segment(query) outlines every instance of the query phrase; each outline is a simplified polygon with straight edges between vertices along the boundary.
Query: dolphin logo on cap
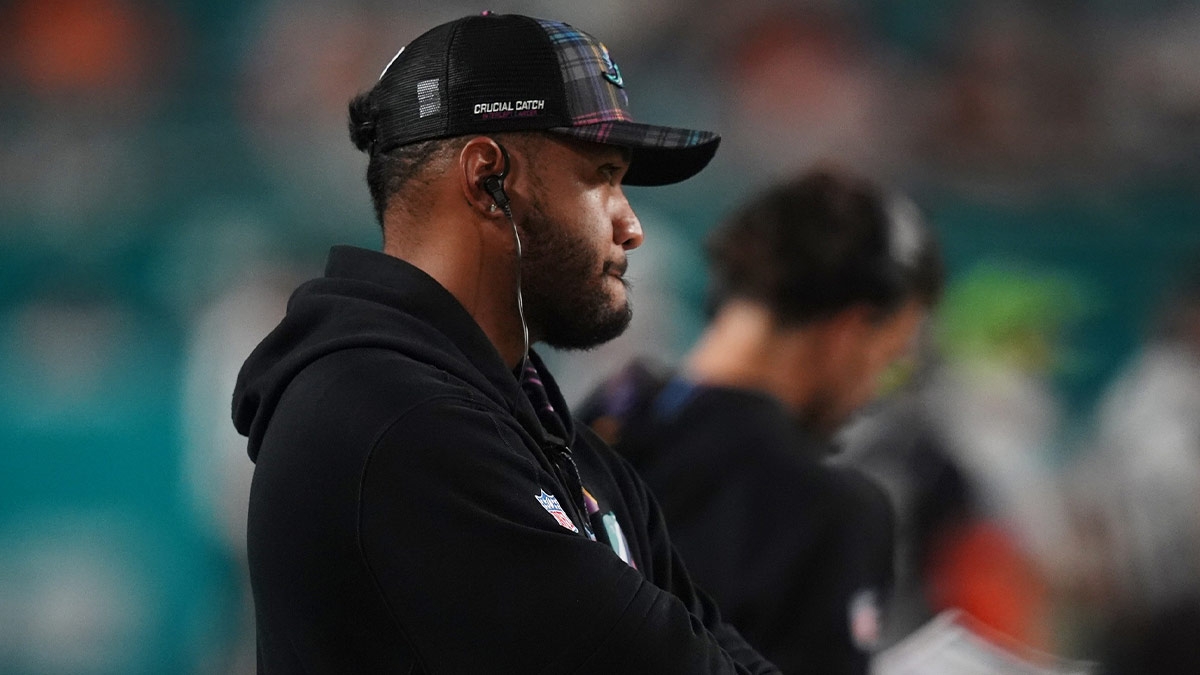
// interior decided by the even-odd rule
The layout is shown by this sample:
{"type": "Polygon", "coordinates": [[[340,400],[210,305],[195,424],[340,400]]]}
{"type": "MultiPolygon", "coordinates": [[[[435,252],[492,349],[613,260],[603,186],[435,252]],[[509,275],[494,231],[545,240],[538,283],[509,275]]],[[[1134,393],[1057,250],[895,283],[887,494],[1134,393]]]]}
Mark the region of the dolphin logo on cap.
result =
{"type": "Polygon", "coordinates": [[[623,89],[624,83],[619,68],[612,59],[606,47],[602,44],[600,44],[601,53],[605,68],[602,72],[605,78],[610,82],[616,86],[623,89]]]}

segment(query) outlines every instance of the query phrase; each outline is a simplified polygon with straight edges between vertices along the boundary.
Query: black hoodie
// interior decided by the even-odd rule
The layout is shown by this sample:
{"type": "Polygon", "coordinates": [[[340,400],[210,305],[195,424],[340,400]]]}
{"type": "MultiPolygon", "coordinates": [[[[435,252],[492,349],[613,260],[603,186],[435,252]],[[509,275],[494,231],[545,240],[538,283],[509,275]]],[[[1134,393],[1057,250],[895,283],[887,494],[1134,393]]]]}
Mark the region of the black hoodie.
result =
{"type": "Polygon", "coordinates": [[[568,443],[546,433],[526,395],[480,327],[450,293],[419,269],[382,253],[337,246],[331,253],[325,277],[306,282],[290,298],[286,317],[249,357],[240,374],[232,403],[235,426],[249,437],[249,452],[256,465],[249,507],[248,556],[257,617],[260,672],[535,673],[777,673],[721,619],[711,601],[693,587],[668,538],[657,504],[631,469],[582,425],[573,425],[561,396],[535,354],[532,360],[567,431],[568,443]]]}
{"type": "Polygon", "coordinates": [[[758,649],[787,673],[810,671],[831,675],[864,675],[870,671],[871,651],[876,645],[893,583],[894,517],[886,492],[858,470],[825,461],[835,449],[831,442],[801,425],[777,398],[758,390],[698,384],[645,362],[634,362],[599,388],[580,408],[580,419],[596,424],[645,480],[658,499],[678,550],[684,555],[696,580],[713,595],[725,617],[758,649]]]}

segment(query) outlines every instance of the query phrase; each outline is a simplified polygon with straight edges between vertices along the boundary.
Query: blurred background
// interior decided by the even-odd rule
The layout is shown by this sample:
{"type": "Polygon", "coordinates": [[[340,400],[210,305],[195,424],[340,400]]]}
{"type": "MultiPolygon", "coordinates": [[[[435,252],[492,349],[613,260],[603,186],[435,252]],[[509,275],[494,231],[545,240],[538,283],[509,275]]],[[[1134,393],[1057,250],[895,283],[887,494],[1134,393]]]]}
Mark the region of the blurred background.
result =
{"type": "Polygon", "coordinates": [[[903,515],[903,580],[895,639],[942,607],[965,607],[1000,634],[1047,653],[1106,662],[1117,672],[1169,672],[1146,665],[1200,632],[1200,308],[1200,2],[1172,0],[808,0],[549,1],[211,0],[10,0],[0,3],[0,673],[253,673],[253,621],[243,574],[245,501],[252,467],[229,420],[230,393],[241,361],[278,319],[296,281],[319,274],[330,244],[380,245],[363,179],[365,160],[346,137],[346,103],[372,82],[399,47],[435,24],[486,8],[562,19],[604,40],[625,76],[634,113],[642,120],[717,130],[726,138],[710,169],[684,185],[628,190],[648,238],[631,260],[636,319],[626,337],[588,354],[551,357],[569,400],[579,400],[598,379],[636,353],[675,359],[703,326],[703,234],[738,202],[784,173],[831,161],[907,191],[925,208],[943,243],[952,283],[913,378],[848,433],[845,461],[861,463],[891,488],[903,515]]]}

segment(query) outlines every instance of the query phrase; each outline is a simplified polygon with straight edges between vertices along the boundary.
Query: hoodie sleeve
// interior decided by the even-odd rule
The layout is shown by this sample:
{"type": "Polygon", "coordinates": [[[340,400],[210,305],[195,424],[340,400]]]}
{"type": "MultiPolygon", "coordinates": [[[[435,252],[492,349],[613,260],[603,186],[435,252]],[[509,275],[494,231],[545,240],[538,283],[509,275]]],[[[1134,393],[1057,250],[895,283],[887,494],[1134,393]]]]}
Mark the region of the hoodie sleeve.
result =
{"type": "Polygon", "coordinates": [[[438,398],[410,410],[379,436],[364,472],[360,495],[359,538],[361,556],[398,626],[429,672],[557,672],[752,673],[737,663],[701,617],[688,610],[695,597],[679,597],[656,586],[613,554],[609,548],[568,529],[545,496],[564,497],[550,475],[537,466],[516,432],[467,401],[438,398]]]}
{"type": "MultiPolygon", "coordinates": [[[[640,527],[635,532],[637,556],[642,562],[639,567],[656,586],[668,590],[682,601],[688,609],[715,638],[724,650],[751,673],[777,673],[778,669],[764,658],[735,628],[725,620],[712,597],[695,585],[682,557],[672,542],[660,507],[649,487],[626,460],[611,450],[588,428],[581,425],[578,431],[588,437],[588,445],[597,448],[597,453],[607,457],[606,464],[623,487],[623,497],[629,510],[627,518],[640,520],[640,527]]],[[[799,669],[788,672],[805,672],[799,669]]]]}

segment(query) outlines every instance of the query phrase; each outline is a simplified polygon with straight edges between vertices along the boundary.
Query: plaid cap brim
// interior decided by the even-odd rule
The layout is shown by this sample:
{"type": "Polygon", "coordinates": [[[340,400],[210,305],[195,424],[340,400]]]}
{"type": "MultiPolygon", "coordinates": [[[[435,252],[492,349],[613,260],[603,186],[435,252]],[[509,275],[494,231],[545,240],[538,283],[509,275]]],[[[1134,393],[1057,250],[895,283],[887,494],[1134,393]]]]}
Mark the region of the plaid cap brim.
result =
{"type": "Polygon", "coordinates": [[[554,127],[548,131],[588,141],[630,148],[632,152],[630,166],[623,180],[623,184],[638,186],[659,186],[683,181],[697,174],[712,160],[720,142],[720,136],[711,132],[652,125],[625,121],[608,121],[599,123],[568,127],[554,127]]]}

